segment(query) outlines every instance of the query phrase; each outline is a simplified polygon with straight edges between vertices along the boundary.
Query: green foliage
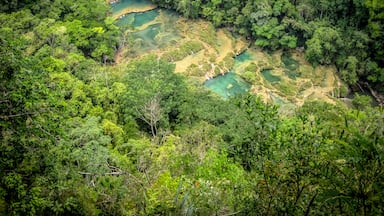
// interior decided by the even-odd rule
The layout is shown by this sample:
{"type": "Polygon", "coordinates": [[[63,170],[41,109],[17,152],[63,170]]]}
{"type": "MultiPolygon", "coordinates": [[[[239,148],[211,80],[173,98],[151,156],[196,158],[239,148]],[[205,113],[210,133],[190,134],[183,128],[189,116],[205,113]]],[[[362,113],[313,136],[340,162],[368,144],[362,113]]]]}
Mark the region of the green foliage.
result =
{"type": "Polygon", "coordinates": [[[197,18],[199,14],[199,10],[201,5],[201,0],[196,0],[192,1],[186,0],[180,0],[177,4],[177,8],[176,10],[188,18],[197,18]]]}
{"type": "Polygon", "coordinates": [[[112,139],[113,146],[119,146],[123,144],[124,140],[124,130],[120,127],[114,123],[106,119],[104,119],[102,123],[102,126],[105,134],[110,136],[112,139]]]}
{"type": "Polygon", "coordinates": [[[333,59],[335,59],[341,46],[342,46],[342,42],[338,31],[332,28],[328,27],[320,27],[315,31],[313,36],[307,43],[308,48],[306,52],[306,56],[309,61],[315,64],[331,64],[333,59]]]}
{"type": "Polygon", "coordinates": [[[172,211],[176,208],[173,198],[178,195],[178,187],[180,183],[180,179],[176,178],[172,178],[169,172],[164,172],[159,176],[153,184],[151,188],[148,188],[148,204],[149,204],[146,208],[145,212],[151,215],[158,214],[165,214],[172,211]]]}
{"type": "MultiPolygon", "coordinates": [[[[245,184],[244,177],[245,174],[243,169],[237,164],[236,164],[224,154],[220,154],[212,150],[208,150],[203,162],[197,169],[195,173],[196,182],[195,183],[195,189],[191,192],[193,203],[197,206],[203,206],[205,207],[195,210],[201,214],[208,214],[214,212],[218,212],[225,211],[225,208],[231,208],[235,205],[235,200],[234,196],[235,192],[235,188],[243,186],[245,184]]],[[[233,208],[229,211],[234,211],[233,208]]]]}
{"type": "Polygon", "coordinates": [[[279,42],[283,47],[287,47],[293,49],[291,48],[296,48],[297,44],[297,38],[294,36],[284,35],[279,41],[279,42]]]}
{"type": "Polygon", "coordinates": [[[124,124],[132,117],[137,120],[138,125],[144,128],[150,129],[146,124],[141,117],[143,115],[142,108],[157,94],[159,98],[159,104],[163,114],[161,119],[159,121],[159,128],[164,130],[171,126],[175,121],[176,123],[180,110],[181,102],[185,95],[186,87],[184,82],[179,75],[173,74],[174,65],[156,58],[155,56],[151,55],[137,61],[131,63],[127,69],[125,80],[127,84],[127,92],[122,98],[121,104],[122,104],[121,108],[123,112],[124,124]]]}
{"type": "Polygon", "coordinates": [[[225,132],[223,135],[223,140],[230,144],[228,147],[228,154],[236,159],[246,170],[250,170],[260,165],[259,161],[263,158],[269,156],[270,152],[270,147],[273,143],[273,134],[278,124],[277,109],[276,107],[272,107],[268,105],[263,104],[259,99],[254,96],[247,95],[242,98],[237,98],[233,103],[237,106],[238,110],[235,116],[226,121],[225,132]]]}
{"type": "MultiPolygon", "coordinates": [[[[356,95],[352,103],[356,109],[315,101],[307,102],[290,116],[279,116],[276,107],[264,104],[257,97],[249,95],[223,100],[197,85],[187,85],[184,78],[174,73],[174,65],[151,55],[131,61],[119,72],[120,66],[105,66],[113,60],[118,31],[111,18],[106,17],[109,6],[102,0],[92,1],[57,0],[53,1],[8,1],[0,7],[0,160],[0,215],[234,215],[382,215],[384,211],[383,203],[384,173],[383,169],[384,117],[382,108],[371,107],[369,97],[356,95]],[[144,121],[154,117],[142,112],[154,98],[160,114],[155,126],[159,128],[154,139],[147,138],[152,126],[144,121]]],[[[382,57],[382,3],[378,1],[241,1],[235,0],[181,1],[161,1],[161,5],[174,8],[192,18],[203,16],[213,21],[215,26],[229,25],[231,30],[245,34],[267,49],[292,48],[307,44],[307,58],[315,64],[335,64],[346,83],[353,84],[365,78],[380,87],[384,78],[382,57]]],[[[164,59],[181,57],[203,49],[200,43],[190,42],[180,46],[178,52],[164,54],[164,59]]],[[[213,24],[205,31],[204,42],[216,44],[213,24]]],[[[254,64],[246,68],[244,76],[251,80],[258,69],[254,64]]],[[[234,60],[228,55],[225,60],[227,67],[234,60]]]]}
{"type": "Polygon", "coordinates": [[[352,103],[356,109],[357,109],[361,110],[371,106],[372,101],[371,97],[357,94],[358,93],[355,93],[352,103]]]}
{"type": "Polygon", "coordinates": [[[284,28],[283,26],[279,25],[278,20],[277,18],[273,18],[261,23],[255,23],[253,26],[253,31],[255,32],[256,42],[255,40],[255,45],[263,47],[267,47],[272,49],[274,50],[278,48],[279,48],[279,38],[282,36],[284,28]]]}
{"type": "Polygon", "coordinates": [[[367,214],[380,214],[382,211],[382,204],[379,204],[378,197],[382,197],[382,191],[376,191],[383,187],[382,183],[383,173],[379,167],[383,163],[382,140],[382,130],[379,125],[383,123],[383,115],[382,111],[369,109],[365,112],[351,111],[345,114],[345,123],[343,133],[337,143],[336,149],[329,154],[335,159],[330,163],[334,173],[341,174],[330,177],[329,182],[327,182],[340,201],[345,206],[342,210],[348,213],[357,212],[362,215],[367,214]],[[341,183],[347,187],[338,188],[341,183]]]}

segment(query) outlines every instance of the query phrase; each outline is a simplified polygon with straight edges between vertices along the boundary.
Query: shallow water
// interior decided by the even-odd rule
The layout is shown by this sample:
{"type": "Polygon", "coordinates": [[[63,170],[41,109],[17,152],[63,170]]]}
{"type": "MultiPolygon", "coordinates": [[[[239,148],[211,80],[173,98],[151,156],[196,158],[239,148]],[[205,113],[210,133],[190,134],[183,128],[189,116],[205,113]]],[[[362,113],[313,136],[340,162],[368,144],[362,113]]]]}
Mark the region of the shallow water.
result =
{"type": "Polygon", "coordinates": [[[134,16],[135,14],[133,25],[135,28],[138,27],[139,27],[156,19],[156,18],[159,14],[159,10],[151,10],[151,11],[139,13],[135,13],[134,16]]]}
{"type": "Polygon", "coordinates": [[[128,14],[124,16],[124,17],[117,20],[116,23],[119,27],[134,27],[133,24],[135,20],[135,14],[133,13],[129,14],[128,14]]]}
{"type": "MultiPolygon", "coordinates": [[[[179,40],[183,38],[179,33],[175,24],[180,17],[177,13],[167,10],[156,9],[151,11],[136,13],[131,13],[118,20],[117,23],[120,27],[127,28],[133,27],[136,28],[148,24],[156,19],[156,23],[150,25],[142,30],[130,33],[134,41],[134,55],[138,56],[149,52],[149,51],[158,49],[176,44],[179,40]]],[[[249,90],[250,86],[251,85],[246,82],[238,75],[233,71],[214,78],[205,82],[203,85],[225,98],[238,94],[241,94],[249,90]]],[[[128,8],[136,9],[144,7],[151,3],[150,1],[130,0],[123,0],[120,2],[112,5],[112,13],[117,13],[128,8]]],[[[235,58],[235,65],[241,66],[245,63],[249,64],[252,59],[251,53],[245,52],[235,58]]]]}
{"type": "Polygon", "coordinates": [[[157,35],[160,33],[161,28],[161,24],[154,24],[141,31],[136,32],[132,33],[133,37],[136,39],[141,39],[142,42],[141,43],[140,48],[144,50],[150,50],[155,49],[159,47],[157,41],[155,40],[157,35]]]}
{"type": "MultiPolygon", "coordinates": [[[[175,24],[180,17],[178,14],[169,10],[156,9],[143,12],[132,12],[117,20],[116,23],[120,28],[125,29],[143,27],[139,30],[129,33],[134,42],[133,49],[131,46],[131,56],[139,56],[153,50],[155,50],[173,45],[183,38],[179,33],[176,25],[175,24]]],[[[123,1],[115,4],[115,11],[119,11],[116,8],[123,10],[128,7],[134,9],[137,7],[144,7],[151,3],[150,1],[123,1]]]]}
{"type": "Polygon", "coordinates": [[[241,54],[235,57],[234,65],[232,71],[229,72],[223,75],[220,75],[209,80],[204,83],[204,86],[208,87],[209,89],[225,98],[238,94],[242,94],[246,92],[250,89],[250,84],[245,81],[242,77],[236,74],[242,74],[245,67],[251,63],[254,59],[251,53],[246,51],[241,54]]]}
{"type": "Polygon", "coordinates": [[[112,14],[116,14],[124,10],[124,9],[131,8],[139,8],[144,7],[151,4],[151,1],[149,0],[120,0],[119,2],[112,4],[111,3],[111,8],[112,14]]]}
{"type": "Polygon", "coordinates": [[[204,83],[204,86],[208,88],[214,92],[225,98],[239,94],[242,94],[246,92],[250,89],[250,84],[249,84],[243,80],[240,76],[231,71],[223,75],[220,75],[212,79],[208,80],[204,83]]]}
{"type": "Polygon", "coordinates": [[[255,60],[251,53],[248,51],[246,51],[241,54],[235,57],[235,61],[233,66],[233,70],[238,74],[240,74],[244,73],[247,66],[255,60]]]}
{"type": "MultiPolygon", "coordinates": [[[[173,45],[183,38],[178,32],[174,26],[170,26],[161,21],[159,23],[153,24],[144,29],[143,30],[131,33],[135,41],[136,39],[141,41],[138,51],[136,48],[136,54],[142,54],[152,50],[154,50],[173,45]]],[[[161,10],[161,14],[162,12],[161,18],[164,18],[175,21],[176,17],[172,16],[169,12],[161,10]]],[[[150,11],[142,14],[152,13],[151,14],[155,13],[150,11]]],[[[140,23],[145,24],[147,23],[141,22],[140,23]]]]}
{"type": "Polygon", "coordinates": [[[137,28],[155,20],[159,15],[159,11],[157,8],[156,10],[152,10],[147,12],[131,13],[124,16],[124,17],[117,20],[117,25],[121,27],[130,27],[137,28]]]}
{"type": "Polygon", "coordinates": [[[281,57],[281,59],[285,67],[284,73],[291,79],[295,80],[295,79],[301,75],[297,70],[299,66],[299,62],[293,59],[292,59],[290,55],[284,53],[281,57]]]}
{"type": "Polygon", "coordinates": [[[263,77],[268,81],[272,83],[274,82],[278,82],[282,79],[278,76],[276,76],[272,74],[272,71],[274,70],[268,69],[264,69],[263,71],[262,69],[262,73],[261,71],[263,77]]]}
{"type": "Polygon", "coordinates": [[[241,55],[236,56],[235,61],[238,63],[244,63],[248,61],[252,61],[253,59],[253,58],[250,52],[248,51],[246,51],[240,54],[241,55]]]}

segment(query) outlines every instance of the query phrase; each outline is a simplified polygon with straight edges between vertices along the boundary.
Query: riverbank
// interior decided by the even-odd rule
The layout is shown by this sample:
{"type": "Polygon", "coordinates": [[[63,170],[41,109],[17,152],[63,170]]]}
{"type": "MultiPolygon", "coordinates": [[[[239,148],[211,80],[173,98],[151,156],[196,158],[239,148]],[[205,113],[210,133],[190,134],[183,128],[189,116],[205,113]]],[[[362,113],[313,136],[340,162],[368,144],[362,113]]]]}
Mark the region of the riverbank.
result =
{"type": "MultiPolygon", "coordinates": [[[[127,62],[133,59],[141,58],[146,55],[153,54],[160,58],[165,57],[175,64],[175,72],[202,83],[217,78],[231,71],[242,77],[251,85],[250,92],[262,97],[265,102],[277,103],[286,106],[301,105],[307,100],[321,100],[330,103],[334,103],[342,90],[345,86],[336,75],[335,67],[324,66],[312,67],[306,60],[303,52],[292,50],[288,52],[279,51],[268,53],[257,47],[250,47],[249,41],[242,37],[236,37],[226,28],[217,29],[209,22],[201,19],[191,20],[181,17],[167,10],[160,9],[160,15],[155,19],[132,30],[127,30],[126,35],[132,37],[131,45],[124,48],[117,56],[119,62],[127,62]],[[195,51],[185,52],[184,48],[190,44],[199,44],[203,47],[195,51]],[[277,77],[279,81],[272,81],[263,73],[268,69],[271,77],[277,77]],[[172,37],[173,43],[169,43],[169,39],[164,41],[164,37],[172,37]],[[148,44],[155,48],[148,49],[148,44]]],[[[115,15],[137,12],[144,12],[156,8],[153,4],[123,10],[115,15]]],[[[233,85],[229,85],[224,88],[232,88],[233,85]]]]}

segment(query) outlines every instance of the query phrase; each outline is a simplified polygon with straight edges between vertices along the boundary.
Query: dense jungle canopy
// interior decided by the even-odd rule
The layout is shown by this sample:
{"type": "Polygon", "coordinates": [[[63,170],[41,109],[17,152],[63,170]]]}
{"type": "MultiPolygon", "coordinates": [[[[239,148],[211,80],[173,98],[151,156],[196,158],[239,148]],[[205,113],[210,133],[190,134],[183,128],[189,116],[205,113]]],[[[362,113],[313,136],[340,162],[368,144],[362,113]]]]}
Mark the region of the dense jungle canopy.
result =
{"type": "MultiPolygon", "coordinates": [[[[382,107],[373,105],[371,96],[355,94],[349,107],[339,101],[332,104],[317,100],[310,100],[288,112],[281,113],[278,105],[265,103],[256,95],[248,93],[224,99],[175,72],[175,64],[151,54],[130,60],[124,67],[116,67],[115,55],[122,45],[122,32],[111,15],[109,3],[103,0],[4,0],[0,8],[0,215],[384,215],[384,112],[382,107]]],[[[154,0],[160,7],[172,9],[191,19],[207,19],[216,27],[224,27],[247,38],[255,46],[261,47],[267,52],[296,49],[304,50],[306,58],[313,65],[336,65],[338,76],[353,89],[370,89],[380,97],[384,90],[384,1],[378,0],[154,0]]]]}

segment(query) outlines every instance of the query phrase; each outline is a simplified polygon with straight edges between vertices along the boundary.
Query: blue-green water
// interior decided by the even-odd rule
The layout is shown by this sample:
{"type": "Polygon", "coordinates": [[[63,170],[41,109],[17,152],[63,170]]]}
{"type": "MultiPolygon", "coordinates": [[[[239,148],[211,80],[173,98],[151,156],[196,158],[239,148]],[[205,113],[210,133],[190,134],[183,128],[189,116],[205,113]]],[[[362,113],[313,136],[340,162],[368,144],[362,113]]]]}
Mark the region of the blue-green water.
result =
{"type": "MultiPolygon", "coordinates": [[[[142,30],[131,33],[131,34],[136,42],[136,54],[144,53],[156,49],[174,44],[182,38],[179,34],[174,24],[180,16],[173,12],[165,10],[154,10],[140,13],[131,13],[126,15],[117,21],[117,24],[122,27],[133,27],[137,28],[154,20],[162,13],[160,22],[153,24],[142,30]]],[[[241,94],[249,90],[250,85],[239,76],[232,71],[221,76],[219,76],[205,82],[204,85],[208,88],[225,98],[238,94],[241,94]]],[[[112,13],[116,13],[130,7],[134,8],[146,6],[151,1],[127,0],[123,0],[120,2],[112,5],[112,13]]],[[[251,62],[252,56],[247,52],[245,52],[235,58],[235,64],[239,65],[245,62],[251,62]]]]}
{"type": "Polygon", "coordinates": [[[141,39],[142,42],[141,43],[140,47],[141,51],[146,51],[155,49],[159,48],[159,45],[156,40],[156,36],[160,33],[161,28],[161,24],[156,24],[148,26],[145,30],[144,28],[144,30],[132,33],[132,34],[135,39],[141,39]]]}
{"type": "Polygon", "coordinates": [[[159,15],[159,11],[157,10],[152,10],[152,11],[141,13],[131,13],[126,15],[122,18],[118,19],[116,22],[117,25],[121,27],[132,27],[136,28],[141,26],[147,23],[152,21],[159,15]]]}
{"type": "Polygon", "coordinates": [[[247,51],[246,51],[236,57],[232,71],[229,72],[223,75],[218,76],[206,81],[203,86],[205,86],[214,92],[225,98],[238,94],[242,94],[248,91],[251,85],[248,83],[241,77],[236,74],[241,74],[243,69],[242,65],[243,66],[248,64],[252,62],[253,58],[251,54],[247,51]]]}
{"type": "Polygon", "coordinates": [[[167,26],[162,23],[157,23],[149,26],[143,30],[131,33],[133,37],[136,41],[137,39],[141,40],[141,43],[139,49],[141,50],[136,50],[136,53],[141,54],[139,53],[144,53],[150,51],[169,46],[174,45],[180,40],[182,39],[177,30],[174,28],[167,26]]]}
{"type": "Polygon", "coordinates": [[[152,10],[147,12],[133,13],[128,14],[124,16],[124,17],[117,20],[117,25],[121,27],[131,27],[137,28],[156,19],[159,15],[159,11],[157,8],[156,10],[152,10]]]}
{"type": "Polygon", "coordinates": [[[293,59],[292,58],[289,54],[284,53],[281,57],[281,59],[284,65],[286,70],[284,70],[285,76],[286,74],[289,78],[294,80],[301,75],[297,70],[299,66],[299,62],[293,59]]]}
{"type": "MultiPolygon", "coordinates": [[[[130,28],[137,28],[146,24],[151,24],[144,29],[129,33],[133,40],[135,48],[131,49],[131,55],[136,56],[147,53],[147,52],[161,48],[173,45],[183,38],[178,32],[175,24],[179,18],[178,14],[169,10],[156,9],[150,11],[135,13],[130,13],[117,20],[117,25],[123,29],[130,28]],[[156,22],[150,23],[155,20],[156,18],[156,22]]],[[[134,9],[146,6],[152,3],[149,1],[125,0],[112,5],[112,10],[115,14],[125,9],[130,8],[134,9]]]]}
{"type": "Polygon", "coordinates": [[[159,10],[154,10],[150,11],[141,13],[135,13],[134,24],[133,22],[134,27],[138,27],[150,22],[154,20],[159,14],[159,10]]]}
{"type": "Polygon", "coordinates": [[[124,17],[117,20],[116,23],[119,27],[134,27],[135,15],[135,13],[131,13],[124,16],[124,17]]]}
{"type": "Polygon", "coordinates": [[[138,8],[146,6],[151,4],[151,1],[149,0],[120,0],[119,2],[112,4],[111,3],[111,8],[112,14],[115,14],[120,12],[125,9],[130,8],[138,8]]]}
{"type": "Polygon", "coordinates": [[[241,54],[235,57],[235,61],[233,66],[233,70],[238,74],[243,74],[245,71],[246,67],[254,61],[252,54],[248,51],[246,51],[241,54]]]}
{"type": "Polygon", "coordinates": [[[239,76],[233,72],[232,71],[222,75],[220,75],[212,79],[208,80],[204,83],[204,86],[208,88],[214,92],[225,98],[239,94],[245,93],[246,92],[250,89],[250,85],[246,82],[239,76]]]}
{"type": "Polygon", "coordinates": [[[274,70],[268,69],[264,69],[263,71],[262,69],[262,73],[261,71],[263,77],[268,81],[271,82],[277,82],[281,80],[282,79],[278,76],[273,75],[272,72],[274,70]]]}
{"type": "Polygon", "coordinates": [[[240,63],[244,63],[248,61],[252,61],[253,59],[252,54],[247,51],[246,51],[242,53],[235,58],[235,62],[240,63]]]}

